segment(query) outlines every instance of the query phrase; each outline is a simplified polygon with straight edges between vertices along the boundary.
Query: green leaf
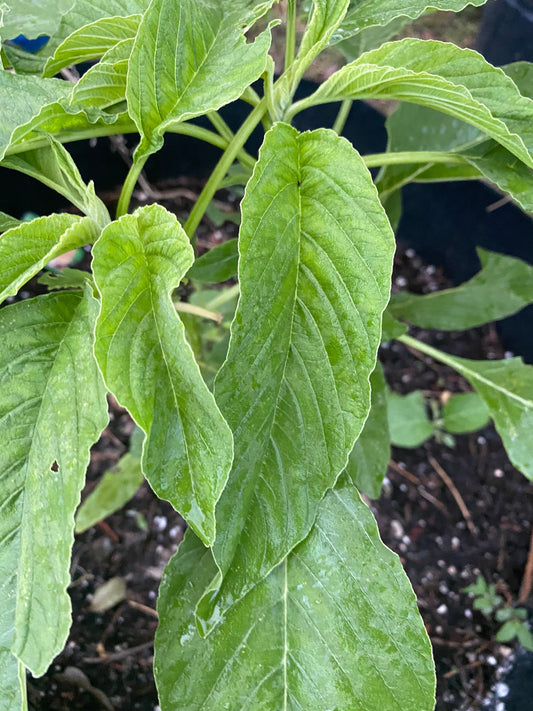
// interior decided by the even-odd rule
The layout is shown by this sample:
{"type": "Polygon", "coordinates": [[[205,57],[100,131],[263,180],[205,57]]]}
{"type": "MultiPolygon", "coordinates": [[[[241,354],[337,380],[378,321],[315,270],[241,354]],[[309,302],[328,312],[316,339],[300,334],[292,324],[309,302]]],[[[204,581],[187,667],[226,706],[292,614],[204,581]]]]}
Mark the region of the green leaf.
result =
{"type": "Polygon", "coordinates": [[[379,497],[390,456],[390,442],[386,390],[386,385],[382,367],[378,361],[370,379],[371,391],[371,408],[363,429],[349,457],[346,471],[354,484],[361,491],[371,498],[375,499],[379,497]]]}
{"type": "Polygon", "coordinates": [[[529,98],[533,98],[533,63],[524,61],[513,62],[502,67],[503,71],[512,79],[517,86],[521,94],[529,98]]]}
{"type": "Polygon", "coordinates": [[[205,542],[211,543],[215,535],[214,508],[226,481],[232,458],[232,436],[201,376],[192,351],[185,339],[183,326],[175,310],[169,293],[179,284],[193,260],[193,252],[186,234],[174,216],[158,205],[150,205],[107,225],[93,251],[93,273],[103,301],[97,325],[95,352],[107,385],[147,435],[142,458],[143,472],[156,493],[176,507],[205,542]]]}
{"type": "Polygon", "coordinates": [[[91,447],[107,423],[107,406],[104,387],[93,353],[93,333],[98,304],[88,291],[85,295],[64,292],[17,303],[0,310],[0,335],[3,345],[0,364],[0,415],[3,425],[4,443],[0,451],[0,499],[3,503],[0,525],[0,567],[3,587],[0,637],[3,641],[0,655],[5,658],[8,647],[35,676],[41,676],[65,643],[70,625],[70,599],[66,590],[69,583],[70,552],[73,541],[74,512],[78,503],[91,447]]]}
{"type": "MultiPolygon", "coordinates": [[[[368,377],[374,369],[381,328],[381,314],[388,300],[394,239],[367,169],[351,145],[328,129],[301,134],[281,122],[268,132],[242,205],[239,272],[241,296],[234,321],[228,357],[215,383],[215,397],[235,436],[234,468],[217,508],[218,534],[213,551],[224,578],[220,591],[204,598],[198,613],[207,626],[277,565],[311,528],[319,502],[346,466],[348,455],[367,418],[370,397],[368,377]]],[[[212,588],[220,586],[218,575],[212,588]]]]}
{"type": "Polygon", "coordinates": [[[238,239],[233,239],[216,246],[200,257],[196,259],[193,265],[187,274],[188,278],[195,280],[201,283],[219,283],[232,278],[237,275],[238,263],[238,239]]]}
{"type": "Polygon", "coordinates": [[[389,309],[396,318],[404,319],[423,328],[443,330],[464,330],[514,314],[533,301],[533,267],[519,259],[477,248],[482,268],[473,278],[457,287],[422,295],[403,293],[393,295],[389,309]]]}
{"type": "Polygon", "coordinates": [[[512,640],[517,636],[518,628],[522,626],[522,622],[514,620],[509,620],[501,627],[495,636],[496,641],[503,642],[503,643],[508,642],[512,640]]]}
{"type": "Polygon", "coordinates": [[[93,220],[64,213],[34,219],[30,222],[24,222],[4,233],[0,238],[0,303],[8,296],[15,295],[21,286],[37,273],[52,259],[71,250],[93,242],[99,235],[93,220]]]}
{"type": "Polygon", "coordinates": [[[110,221],[109,214],[103,202],[96,196],[92,180],[87,187],[82,179],[77,167],[65,147],[51,136],[46,136],[48,146],[4,157],[1,166],[16,170],[39,180],[46,185],[62,195],[85,214],[91,217],[97,225],[103,227],[110,221]]]}
{"type": "Polygon", "coordinates": [[[434,682],[430,646],[411,588],[397,556],[382,544],[373,515],[345,478],[339,487],[326,495],[310,535],[270,575],[234,606],[206,640],[200,637],[194,625],[194,607],[215,569],[211,552],[189,533],[166,569],[160,589],[158,607],[160,622],[156,634],[154,668],[162,711],[194,711],[201,708],[205,711],[260,709],[306,710],[343,709],[354,711],[430,711],[434,706],[434,682]]]}
{"type": "Polygon", "coordinates": [[[414,391],[405,396],[400,395],[394,392],[389,392],[387,398],[388,421],[391,443],[396,446],[406,448],[416,448],[433,435],[435,427],[428,417],[426,410],[424,397],[421,391],[414,391]]]}
{"type": "Polygon", "coordinates": [[[364,54],[357,60],[343,67],[323,83],[313,95],[296,103],[290,113],[291,117],[300,110],[320,103],[350,99],[381,98],[394,99],[422,105],[441,111],[472,125],[501,144],[528,166],[533,167],[533,101],[522,96],[513,82],[505,73],[486,62],[480,54],[468,49],[462,49],[452,44],[408,38],[398,42],[392,42],[364,54]]]}
{"type": "Polygon", "coordinates": [[[44,69],[43,76],[53,76],[65,67],[82,62],[100,58],[109,50],[123,40],[135,38],[142,15],[137,14],[126,17],[108,17],[97,20],[76,30],[63,41],[48,60],[44,69]]]}
{"type": "Polygon", "coordinates": [[[76,269],[68,268],[64,268],[58,273],[46,272],[37,279],[38,283],[47,286],[49,291],[53,290],[70,289],[83,289],[87,286],[93,288],[94,282],[90,273],[76,269]]]}
{"type": "Polygon", "coordinates": [[[12,39],[23,33],[27,38],[36,38],[43,35],[51,34],[57,29],[62,15],[70,9],[74,0],[54,0],[53,10],[49,0],[9,0],[8,4],[9,10],[3,13],[2,39],[12,39]]]}
{"type": "Polygon", "coordinates": [[[400,3],[396,0],[350,0],[350,6],[342,25],[337,31],[332,41],[340,41],[361,32],[370,27],[383,27],[400,18],[405,25],[407,20],[415,19],[426,13],[438,10],[458,12],[470,5],[478,7],[484,4],[487,0],[436,0],[428,2],[424,0],[404,0],[400,3]]]}
{"type": "Polygon", "coordinates": [[[11,216],[5,213],[0,211],[0,234],[8,230],[19,226],[22,222],[22,221],[11,216]]]}
{"type": "Polygon", "coordinates": [[[452,396],[445,404],[443,408],[443,425],[447,431],[456,434],[474,432],[486,426],[489,421],[489,416],[486,404],[477,393],[461,393],[452,396]]]}
{"type": "Polygon", "coordinates": [[[16,74],[32,74],[40,76],[43,69],[45,60],[40,55],[25,51],[19,45],[9,42],[2,43],[1,49],[8,61],[9,65],[15,70],[16,74]]]}
{"type": "Polygon", "coordinates": [[[377,48],[400,33],[404,26],[410,22],[410,18],[403,16],[392,20],[384,25],[373,25],[363,28],[352,36],[349,32],[347,38],[343,39],[346,34],[342,25],[340,29],[340,32],[333,37],[331,43],[336,45],[336,49],[340,50],[349,62],[355,60],[364,52],[377,48]]]}
{"type": "Polygon", "coordinates": [[[524,622],[519,622],[516,634],[517,637],[522,646],[529,651],[533,651],[533,636],[531,632],[527,626],[524,622]]]}
{"type": "Polygon", "coordinates": [[[230,3],[210,0],[153,0],[143,18],[136,39],[129,66],[127,93],[129,111],[141,135],[138,156],[156,152],[162,146],[164,133],[169,124],[207,113],[237,99],[249,85],[259,77],[265,68],[267,53],[270,46],[270,29],[263,31],[249,45],[245,38],[245,29],[265,13],[271,1],[252,9],[246,0],[236,0],[230,3]]]}
{"type": "Polygon", "coordinates": [[[81,533],[118,510],[133,497],[143,482],[143,477],[141,465],[142,445],[145,434],[137,427],[133,434],[130,451],[120,458],[115,467],[105,473],[95,488],[77,510],[75,532],[81,533]]]}
{"type": "Polygon", "coordinates": [[[382,343],[385,343],[391,340],[396,339],[408,332],[407,326],[394,318],[391,313],[390,304],[389,305],[383,314],[382,325],[382,343]]]}

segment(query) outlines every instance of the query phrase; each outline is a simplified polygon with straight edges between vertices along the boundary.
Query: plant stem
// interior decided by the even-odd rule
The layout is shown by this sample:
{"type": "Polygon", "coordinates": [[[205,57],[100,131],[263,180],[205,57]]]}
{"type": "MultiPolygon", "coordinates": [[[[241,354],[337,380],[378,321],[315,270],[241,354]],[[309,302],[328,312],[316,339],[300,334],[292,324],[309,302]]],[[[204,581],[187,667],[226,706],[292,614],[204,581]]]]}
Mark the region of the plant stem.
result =
{"type": "Polygon", "coordinates": [[[450,356],[444,352],[430,346],[417,339],[407,335],[401,335],[397,340],[402,342],[406,345],[435,359],[447,365],[457,371],[461,371],[460,365],[454,357],[450,356]]]}
{"type": "Polygon", "coordinates": [[[232,286],[220,291],[213,299],[209,301],[207,305],[206,305],[208,309],[213,310],[218,309],[222,305],[226,303],[235,297],[239,295],[240,287],[238,283],[232,286]]]}
{"type": "MultiPolygon", "coordinates": [[[[207,114],[207,118],[209,119],[220,135],[227,142],[227,146],[234,139],[234,133],[217,111],[212,111],[207,114]]],[[[254,167],[256,160],[242,147],[237,157],[243,165],[254,167]]]]}
{"type": "Polygon", "coordinates": [[[116,219],[117,219],[126,214],[128,210],[132,194],[140,174],[150,154],[145,154],[134,160],[134,161],[130,168],[122,188],[117,207],[116,214],[116,219]]]}
{"type": "Polygon", "coordinates": [[[260,122],[266,110],[266,101],[264,97],[259,104],[254,108],[233,138],[211,174],[191,212],[184,228],[189,237],[193,242],[194,234],[209,204],[237,155],[255,128],[260,122]]]}
{"type": "Polygon", "coordinates": [[[341,135],[352,106],[353,101],[348,99],[343,101],[340,107],[332,129],[339,135],[341,135]]]}
{"type": "Polygon", "coordinates": [[[287,0],[286,15],[286,33],[285,56],[284,69],[287,70],[294,60],[296,44],[296,0],[287,0]]]}
{"type": "Polygon", "coordinates": [[[465,162],[462,156],[452,152],[432,151],[400,151],[396,152],[390,152],[374,154],[369,154],[363,157],[366,166],[370,168],[385,165],[392,165],[416,163],[435,163],[460,164],[465,162]]]}
{"type": "Polygon", "coordinates": [[[214,321],[218,324],[220,324],[222,320],[222,314],[218,313],[190,303],[178,301],[179,302],[174,302],[174,307],[176,311],[190,314],[214,321]]]}

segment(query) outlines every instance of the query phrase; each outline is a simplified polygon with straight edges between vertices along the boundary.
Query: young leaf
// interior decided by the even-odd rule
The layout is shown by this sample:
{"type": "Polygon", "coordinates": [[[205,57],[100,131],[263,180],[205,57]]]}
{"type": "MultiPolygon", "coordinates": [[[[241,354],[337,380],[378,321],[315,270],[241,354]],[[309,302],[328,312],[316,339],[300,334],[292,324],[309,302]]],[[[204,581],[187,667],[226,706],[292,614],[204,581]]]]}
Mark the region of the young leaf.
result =
{"type": "MultiPolygon", "coordinates": [[[[235,465],[217,508],[218,534],[213,553],[225,579],[219,592],[206,594],[198,610],[207,626],[275,567],[311,528],[319,502],[341,472],[367,417],[370,397],[368,377],[375,367],[382,312],[387,303],[394,246],[393,236],[367,169],[351,144],[327,129],[301,134],[281,122],[268,132],[242,205],[239,272],[241,297],[234,321],[228,357],[215,383],[215,397],[235,435],[235,465]]],[[[212,587],[221,585],[217,577],[212,587]]]]}
{"type": "Polygon", "coordinates": [[[79,508],[76,515],[76,521],[75,532],[79,534],[121,508],[124,504],[132,498],[143,482],[141,463],[142,446],[144,435],[138,427],[133,433],[130,451],[123,456],[112,470],[106,472],[95,488],[79,508]]]}
{"type": "Polygon", "coordinates": [[[0,212],[0,234],[8,230],[19,226],[22,222],[22,221],[11,216],[3,212],[0,212]]]}
{"type": "Polygon", "coordinates": [[[529,166],[533,168],[533,101],[522,96],[513,82],[505,73],[486,62],[480,54],[468,49],[461,49],[453,44],[408,38],[398,42],[392,42],[364,54],[357,60],[345,66],[331,76],[308,98],[297,102],[289,113],[291,117],[300,110],[321,103],[348,99],[385,98],[420,104],[446,113],[470,124],[491,137],[529,166]]]}
{"type": "Polygon", "coordinates": [[[309,536],[264,580],[232,607],[207,639],[201,639],[194,625],[194,607],[216,568],[211,553],[188,533],[177,554],[168,565],[161,584],[158,606],[160,621],[156,634],[154,667],[162,711],[175,711],[177,702],[181,711],[217,711],[225,707],[232,710],[261,709],[379,711],[395,708],[404,711],[430,711],[434,706],[434,679],[429,641],[417,609],[414,595],[397,556],[382,544],[374,518],[353,487],[344,477],[337,489],[329,492],[320,506],[317,520],[309,536]]]}
{"type": "Polygon", "coordinates": [[[487,322],[497,320],[513,314],[533,301],[533,267],[519,259],[477,248],[482,268],[472,279],[457,287],[422,295],[403,293],[393,295],[389,309],[394,316],[411,322],[423,328],[446,330],[463,330],[475,327],[487,322]]]}
{"type": "Polygon", "coordinates": [[[67,252],[95,241],[99,232],[94,222],[89,218],[83,218],[65,213],[61,213],[35,219],[30,222],[23,222],[18,226],[7,231],[0,238],[0,303],[8,296],[15,295],[21,286],[37,273],[53,258],[67,252]]]}
{"type": "Polygon", "coordinates": [[[201,376],[192,351],[185,339],[183,326],[175,311],[170,295],[193,262],[193,252],[187,236],[175,217],[159,205],[150,205],[107,225],[93,251],[93,273],[102,298],[102,306],[97,325],[95,352],[108,387],[147,434],[142,459],[143,472],[156,493],[173,504],[206,543],[211,544],[215,535],[214,508],[226,481],[232,458],[232,436],[201,376]]]}
{"type": "Polygon", "coordinates": [[[1,623],[2,655],[8,647],[35,676],[41,676],[65,643],[70,625],[70,600],[66,590],[69,583],[70,551],[73,540],[74,512],[78,504],[91,446],[107,423],[107,406],[104,387],[93,353],[93,333],[98,304],[88,291],[83,295],[72,292],[52,294],[12,305],[0,310],[0,337],[4,345],[0,357],[0,415],[3,424],[4,442],[0,452],[0,500],[3,504],[0,520],[0,565],[3,586],[1,623]]]}
{"type": "Polygon", "coordinates": [[[52,12],[50,3],[45,0],[9,0],[8,10],[3,13],[2,34],[2,39],[13,39],[21,34],[33,39],[40,36],[53,33],[57,29],[62,15],[68,11],[73,4],[73,0],[54,0],[54,7],[52,12]]]}
{"type": "Polygon", "coordinates": [[[380,495],[382,484],[390,457],[390,442],[386,394],[387,390],[382,367],[378,360],[375,369],[370,378],[371,392],[371,408],[363,429],[349,457],[346,472],[355,486],[369,497],[375,499],[380,495]]]}
{"type": "Polygon", "coordinates": [[[47,62],[43,74],[45,76],[53,76],[65,67],[78,63],[95,59],[102,57],[106,52],[125,39],[134,39],[142,16],[138,14],[126,17],[106,17],[84,26],[74,32],[62,42],[47,62]]]}
{"type": "Polygon", "coordinates": [[[486,426],[489,421],[489,416],[486,404],[480,396],[476,393],[460,393],[452,396],[445,404],[442,412],[444,428],[449,432],[456,434],[474,432],[486,426]]]}
{"type": "Polygon", "coordinates": [[[225,281],[237,275],[238,263],[238,239],[232,239],[218,245],[200,257],[196,259],[193,265],[187,274],[187,277],[202,283],[217,283],[225,281]]]}
{"type": "Polygon", "coordinates": [[[434,427],[426,412],[424,396],[421,391],[414,391],[405,396],[400,395],[394,392],[388,392],[387,399],[388,423],[391,443],[396,446],[406,448],[416,448],[433,435],[434,427]]]}
{"type": "Polygon", "coordinates": [[[262,16],[274,0],[254,8],[248,0],[179,0],[153,0],[143,18],[137,35],[128,70],[127,93],[129,112],[136,124],[141,135],[138,155],[154,153],[162,146],[165,129],[169,124],[206,113],[237,99],[248,86],[259,77],[265,68],[267,53],[270,46],[270,29],[261,32],[252,43],[247,44],[244,33],[246,28],[262,16]]]}

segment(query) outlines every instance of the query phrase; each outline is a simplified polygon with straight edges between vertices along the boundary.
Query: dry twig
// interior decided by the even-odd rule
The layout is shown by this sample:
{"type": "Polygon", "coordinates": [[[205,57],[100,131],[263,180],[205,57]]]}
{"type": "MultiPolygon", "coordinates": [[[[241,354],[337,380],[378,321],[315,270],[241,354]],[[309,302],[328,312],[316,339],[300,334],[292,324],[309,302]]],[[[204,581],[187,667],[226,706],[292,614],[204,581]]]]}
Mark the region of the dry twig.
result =
{"type": "Polygon", "coordinates": [[[477,529],[474,524],[470,512],[465,503],[463,498],[450,477],[435,458],[430,455],[428,458],[431,465],[437,474],[438,474],[450,491],[456,502],[462,514],[468,528],[472,535],[477,536],[477,529]]]}

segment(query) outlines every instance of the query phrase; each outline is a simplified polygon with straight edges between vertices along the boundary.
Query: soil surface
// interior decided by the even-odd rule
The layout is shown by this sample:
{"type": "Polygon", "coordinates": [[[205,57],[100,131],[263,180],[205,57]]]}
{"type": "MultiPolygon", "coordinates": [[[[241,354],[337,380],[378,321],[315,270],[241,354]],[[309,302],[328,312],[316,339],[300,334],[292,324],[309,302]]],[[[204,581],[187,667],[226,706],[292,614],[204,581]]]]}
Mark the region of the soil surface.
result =
{"type": "MultiPolygon", "coordinates": [[[[487,707],[492,692],[511,654],[511,648],[494,641],[500,624],[474,610],[472,598],[463,591],[482,574],[511,605],[519,599],[528,554],[533,516],[533,486],[512,467],[492,425],[475,434],[456,436],[454,447],[432,440],[415,450],[394,448],[381,499],[370,502],[385,543],[398,553],[415,590],[426,627],[432,641],[438,677],[437,711],[474,711],[487,707]]],[[[34,711],[73,711],[103,709],[110,711],[154,711],[159,708],[152,672],[157,590],[165,564],[177,548],[185,528],[184,520],[166,503],[158,500],[145,484],[122,510],[77,537],[73,550],[71,595],[73,608],[73,624],[68,644],[43,678],[29,680],[29,703],[34,711]],[[94,592],[111,578],[121,578],[126,584],[126,599],[103,613],[90,611],[94,592]]],[[[453,371],[396,343],[382,346],[380,355],[390,387],[404,394],[420,388],[428,399],[442,402],[450,393],[470,390],[468,384],[453,371]]],[[[84,498],[127,449],[133,425],[129,415],[110,398],[110,423],[92,452],[84,498]]],[[[476,359],[505,357],[492,325],[462,333],[416,332],[415,336],[455,355],[476,359]]],[[[398,247],[392,288],[422,293],[449,286],[439,269],[425,264],[412,250],[398,247]]],[[[158,186],[160,202],[183,218],[201,186],[189,183],[158,186]]],[[[203,250],[236,235],[236,226],[230,222],[216,226],[207,219],[199,229],[198,246],[203,250]]],[[[23,291],[26,298],[43,290],[34,280],[23,291]]],[[[229,212],[235,205],[220,203],[229,212]]],[[[136,194],[141,203],[147,194],[136,194]]]]}

